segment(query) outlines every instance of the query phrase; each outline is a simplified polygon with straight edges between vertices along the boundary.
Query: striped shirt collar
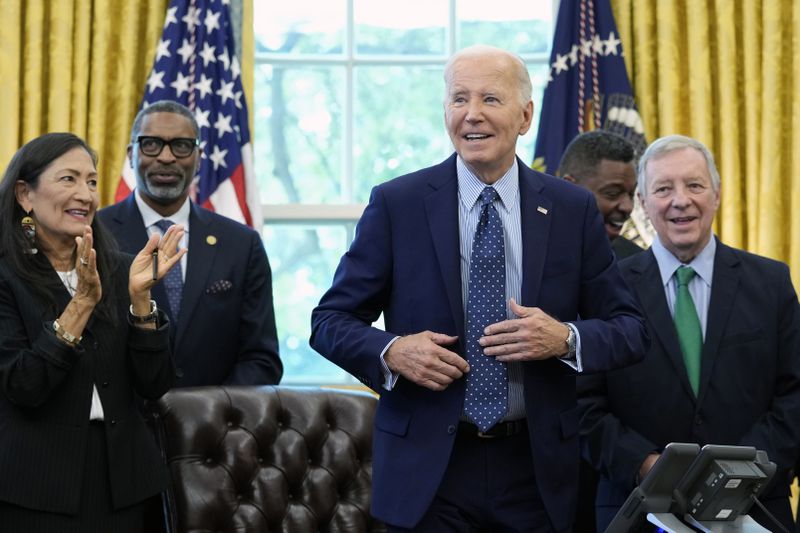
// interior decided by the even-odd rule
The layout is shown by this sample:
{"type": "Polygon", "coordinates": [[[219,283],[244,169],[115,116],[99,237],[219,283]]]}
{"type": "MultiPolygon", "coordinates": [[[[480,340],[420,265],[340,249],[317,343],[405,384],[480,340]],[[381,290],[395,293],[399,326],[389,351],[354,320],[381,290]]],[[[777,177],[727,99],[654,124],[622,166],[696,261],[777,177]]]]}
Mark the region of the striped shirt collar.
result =
{"type": "MultiPolygon", "coordinates": [[[[701,251],[688,265],[694,269],[698,277],[702,280],[710,287],[712,283],[713,273],[713,267],[716,248],[716,239],[713,233],[707,244],[701,251]]],[[[666,286],[670,281],[679,267],[683,265],[661,242],[657,234],[652,244],[653,252],[660,270],[663,285],[666,286]]]]}
{"type": "MultiPolygon", "coordinates": [[[[467,211],[471,209],[478,200],[482,191],[487,185],[478,178],[461,158],[457,155],[457,172],[459,195],[460,199],[467,211]]],[[[509,211],[514,202],[517,200],[519,191],[519,171],[517,159],[515,158],[513,164],[503,176],[491,186],[497,191],[504,209],[509,211]]]]}

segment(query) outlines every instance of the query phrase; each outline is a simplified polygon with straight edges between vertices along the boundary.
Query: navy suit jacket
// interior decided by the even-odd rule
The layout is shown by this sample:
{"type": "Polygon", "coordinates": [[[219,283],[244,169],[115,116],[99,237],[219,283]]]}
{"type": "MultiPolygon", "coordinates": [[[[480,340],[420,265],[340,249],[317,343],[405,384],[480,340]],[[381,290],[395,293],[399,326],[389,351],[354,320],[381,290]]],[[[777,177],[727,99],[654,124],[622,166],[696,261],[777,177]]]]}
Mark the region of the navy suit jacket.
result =
{"type": "MultiPolygon", "coordinates": [[[[74,349],[57,339],[52,328],[52,321],[62,314],[71,298],[60,279],[44,257],[37,258],[49,267],[47,283],[55,301],[51,303],[31,289],[29,282],[21,278],[6,258],[0,256],[0,500],[35,510],[71,514],[79,512],[85,463],[97,459],[86,455],[93,382],[103,405],[112,504],[115,510],[140,502],[167,487],[167,472],[154,439],[137,408],[138,397],[155,400],[168,390],[173,381],[166,318],[162,313],[160,329],[150,330],[129,326],[128,276],[131,258],[120,254],[117,267],[110,277],[116,296],[113,308],[116,324],[93,313],[82,333],[82,341],[74,349]]],[[[0,524],[0,530],[6,531],[6,524],[0,524]]]]}
{"type": "MultiPolygon", "coordinates": [[[[441,164],[377,185],[358,225],[354,241],[336,271],[333,284],[312,314],[312,347],[381,394],[375,420],[372,512],[377,518],[397,526],[410,527],[417,523],[432,502],[449,459],[464,398],[464,379],[458,380],[441,392],[430,391],[401,378],[391,392],[382,388],[380,353],[394,336],[418,333],[425,330],[460,336],[455,351],[462,355],[465,322],[461,288],[456,161],[455,154],[441,164]],[[370,326],[383,312],[386,331],[370,326]]],[[[586,191],[561,180],[535,172],[519,161],[523,248],[521,306],[537,306],[560,320],[576,320],[582,343],[584,368],[590,371],[637,362],[647,348],[647,337],[639,310],[619,273],[593,197],[586,191]]],[[[567,528],[574,519],[578,470],[577,408],[574,370],[559,360],[524,363],[525,401],[537,484],[554,527],[567,528]]]]}
{"type": "Polygon", "coordinates": [[[657,263],[651,249],[621,262],[620,269],[641,303],[653,342],[643,362],[625,368],[578,379],[580,402],[586,411],[581,420],[583,454],[601,473],[597,497],[598,513],[611,517],[633,488],[636,474],[648,453],[661,451],[668,442],[690,442],[754,446],[765,451],[778,466],[774,490],[768,497],[788,494],[788,470],[793,467],[800,442],[800,312],[787,265],[718,243],[715,256],[712,286],[702,358],[699,394],[696,399],[691,389],[657,263]]]}
{"type": "MultiPolygon", "coordinates": [[[[189,236],[186,271],[179,319],[177,323],[170,317],[174,332],[172,337],[177,387],[216,385],[251,385],[278,384],[283,371],[278,352],[278,344],[273,307],[270,266],[259,234],[250,228],[192,203],[189,221],[189,236]]],[[[123,251],[136,254],[145,246],[148,236],[133,193],[121,202],[98,211],[99,219],[114,235],[123,251]]],[[[159,307],[171,314],[163,283],[159,282],[151,292],[159,307]]]]}

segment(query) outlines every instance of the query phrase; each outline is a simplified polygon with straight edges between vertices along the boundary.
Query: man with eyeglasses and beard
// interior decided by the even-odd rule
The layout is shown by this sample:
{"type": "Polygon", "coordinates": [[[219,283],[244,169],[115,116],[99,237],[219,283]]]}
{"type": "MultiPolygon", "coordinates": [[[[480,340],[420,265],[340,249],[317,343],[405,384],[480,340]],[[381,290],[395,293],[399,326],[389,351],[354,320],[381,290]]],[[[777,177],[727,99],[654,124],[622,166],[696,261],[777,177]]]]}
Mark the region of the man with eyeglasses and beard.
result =
{"type": "Polygon", "coordinates": [[[175,387],[213,385],[251,385],[278,384],[282,375],[272,298],[271,270],[259,233],[248,227],[196,205],[189,199],[189,189],[201,163],[202,150],[199,145],[199,128],[192,111],[177,102],[160,100],[140,110],[135,119],[127,152],[137,183],[136,190],[122,202],[99,211],[98,216],[116,238],[122,250],[129,253],[139,251],[152,233],[164,233],[171,224],[181,224],[185,229],[183,246],[188,249],[174,275],[156,285],[151,292],[159,307],[167,311],[172,325],[171,336],[176,374],[175,387]]]}

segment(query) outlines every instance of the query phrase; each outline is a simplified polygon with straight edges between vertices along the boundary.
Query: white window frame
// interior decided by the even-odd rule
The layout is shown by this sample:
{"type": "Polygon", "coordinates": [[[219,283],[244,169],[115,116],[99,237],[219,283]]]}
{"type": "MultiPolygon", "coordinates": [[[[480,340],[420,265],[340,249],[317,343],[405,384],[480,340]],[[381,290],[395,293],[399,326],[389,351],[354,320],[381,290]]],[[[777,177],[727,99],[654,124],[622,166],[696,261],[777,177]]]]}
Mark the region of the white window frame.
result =
{"type": "MultiPolygon", "coordinates": [[[[355,85],[354,74],[357,67],[370,66],[439,66],[443,69],[447,60],[456,50],[458,23],[456,7],[457,0],[448,0],[449,16],[446,32],[446,50],[442,56],[378,56],[374,55],[360,56],[355,53],[355,21],[353,8],[354,0],[346,0],[346,23],[343,55],[330,56],[324,54],[295,56],[273,53],[255,53],[254,69],[263,64],[318,67],[341,66],[345,67],[345,93],[343,105],[344,125],[343,150],[344,149],[341,180],[342,198],[351,198],[355,182],[353,178],[354,104],[355,85]]],[[[362,203],[311,204],[302,203],[262,203],[263,226],[290,225],[334,225],[342,227],[346,231],[348,245],[353,240],[356,225],[367,205],[362,203]]],[[[550,51],[546,53],[520,55],[528,66],[536,64],[548,64],[550,51]]],[[[321,385],[310,379],[292,379],[292,385],[321,385]]],[[[357,381],[347,374],[343,382],[323,384],[348,385],[358,385],[357,381]]],[[[560,0],[552,0],[553,30],[557,19],[557,11],[560,0]]],[[[449,140],[447,144],[451,149],[442,155],[443,159],[453,152],[449,140]]],[[[281,302],[275,302],[276,314],[281,302]]]]}
{"type": "MultiPolygon", "coordinates": [[[[343,141],[345,153],[341,187],[343,197],[347,198],[352,196],[353,183],[353,136],[354,72],[357,66],[414,66],[439,65],[443,67],[447,60],[456,50],[458,21],[456,8],[457,0],[449,0],[449,16],[448,25],[445,29],[447,46],[444,56],[359,56],[355,54],[355,48],[353,0],[347,0],[346,24],[344,48],[344,56],[311,55],[305,54],[300,57],[288,57],[284,54],[264,53],[257,53],[255,57],[255,65],[266,63],[280,65],[303,66],[336,66],[345,66],[344,135],[343,141]]],[[[335,204],[268,204],[262,204],[263,224],[340,223],[353,223],[359,221],[366,204],[355,203],[335,204]]],[[[549,53],[523,54],[522,57],[528,65],[545,63],[549,61],[549,53]]],[[[554,27],[560,0],[552,0],[554,19],[554,27]]]]}

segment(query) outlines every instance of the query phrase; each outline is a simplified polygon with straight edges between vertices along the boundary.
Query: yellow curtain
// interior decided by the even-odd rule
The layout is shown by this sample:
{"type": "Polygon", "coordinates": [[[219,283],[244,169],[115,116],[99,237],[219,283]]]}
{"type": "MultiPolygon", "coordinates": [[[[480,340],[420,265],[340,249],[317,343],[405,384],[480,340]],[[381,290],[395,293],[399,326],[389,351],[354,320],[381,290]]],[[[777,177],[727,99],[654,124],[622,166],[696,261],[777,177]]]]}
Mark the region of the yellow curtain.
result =
{"type": "Polygon", "coordinates": [[[800,6],[793,0],[659,0],[653,3],[634,0],[611,0],[626,57],[630,78],[649,141],[667,134],[678,133],[698,138],[714,152],[722,180],[721,205],[714,230],[728,244],[787,262],[791,266],[795,288],[800,287],[800,98],[800,6]]]}
{"type": "Polygon", "coordinates": [[[3,23],[0,27],[0,126],[0,164],[3,169],[19,146],[41,134],[54,131],[71,131],[84,138],[98,153],[102,205],[111,204],[123,163],[131,124],[141,99],[165,18],[168,0],[0,0],[3,23]]]}

